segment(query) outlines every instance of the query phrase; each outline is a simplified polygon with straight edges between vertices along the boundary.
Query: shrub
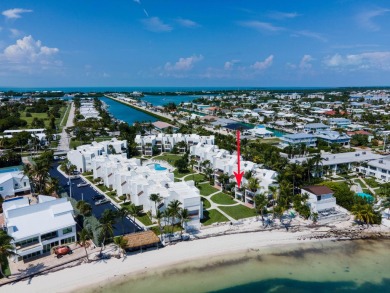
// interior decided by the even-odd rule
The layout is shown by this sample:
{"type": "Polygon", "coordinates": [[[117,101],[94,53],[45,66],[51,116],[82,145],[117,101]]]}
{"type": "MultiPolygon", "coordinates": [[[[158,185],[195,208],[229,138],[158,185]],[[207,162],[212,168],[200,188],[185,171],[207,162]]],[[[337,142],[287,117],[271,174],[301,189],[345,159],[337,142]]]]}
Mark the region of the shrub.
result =
{"type": "Polygon", "coordinates": [[[30,112],[26,112],[26,115],[24,116],[28,117],[32,117],[32,114],[30,112]]]}

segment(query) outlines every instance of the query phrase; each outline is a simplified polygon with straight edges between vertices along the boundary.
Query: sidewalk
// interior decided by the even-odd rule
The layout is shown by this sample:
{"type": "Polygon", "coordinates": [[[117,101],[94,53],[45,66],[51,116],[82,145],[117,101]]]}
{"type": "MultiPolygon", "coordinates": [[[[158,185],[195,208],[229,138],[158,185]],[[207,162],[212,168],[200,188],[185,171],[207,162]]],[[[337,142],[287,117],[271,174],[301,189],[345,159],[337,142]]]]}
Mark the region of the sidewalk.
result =
{"type": "Polygon", "coordinates": [[[75,124],[73,123],[75,111],[74,103],[72,101],[71,107],[66,125],[63,127],[60,140],[57,149],[59,151],[68,151],[70,150],[69,146],[70,140],[70,138],[66,130],[69,127],[71,127],[75,124]]]}

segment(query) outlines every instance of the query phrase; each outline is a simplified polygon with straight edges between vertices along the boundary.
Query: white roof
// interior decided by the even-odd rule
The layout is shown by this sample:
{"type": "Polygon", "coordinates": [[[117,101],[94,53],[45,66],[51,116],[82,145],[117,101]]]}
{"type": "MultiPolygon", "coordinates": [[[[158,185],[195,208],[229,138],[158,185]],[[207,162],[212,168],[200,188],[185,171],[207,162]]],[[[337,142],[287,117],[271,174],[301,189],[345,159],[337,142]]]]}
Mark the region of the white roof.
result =
{"type": "MultiPolygon", "coordinates": [[[[66,198],[57,199],[53,198],[53,200],[48,199],[46,195],[39,198],[44,201],[34,205],[23,206],[5,210],[6,218],[6,223],[8,230],[8,234],[13,237],[15,241],[21,240],[60,229],[75,225],[75,221],[73,215],[73,209],[70,202],[68,202],[66,198]]],[[[20,200],[16,200],[17,203],[20,200]]]]}

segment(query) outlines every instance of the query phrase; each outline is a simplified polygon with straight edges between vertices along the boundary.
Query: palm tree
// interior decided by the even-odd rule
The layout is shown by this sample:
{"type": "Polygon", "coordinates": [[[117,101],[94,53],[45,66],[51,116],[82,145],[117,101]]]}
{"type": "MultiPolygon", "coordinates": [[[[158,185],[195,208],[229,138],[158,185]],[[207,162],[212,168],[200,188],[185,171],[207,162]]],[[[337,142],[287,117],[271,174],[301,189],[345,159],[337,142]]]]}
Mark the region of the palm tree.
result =
{"type": "Polygon", "coordinates": [[[255,192],[257,191],[260,186],[259,181],[259,179],[254,177],[253,177],[248,180],[247,187],[250,191],[255,192]]]}
{"type": "Polygon", "coordinates": [[[119,251],[119,258],[121,253],[122,252],[124,256],[125,254],[125,249],[127,248],[128,244],[127,240],[122,236],[118,236],[114,238],[114,242],[117,246],[119,251]]]}
{"type": "Polygon", "coordinates": [[[118,210],[117,215],[118,217],[121,221],[122,230],[122,234],[125,234],[124,221],[125,218],[130,214],[128,209],[126,207],[122,207],[118,210]]]}
{"type": "Polygon", "coordinates": [[[208,179],[211,185],[211,183],[213,178],[212,179],[213,175],[212,177],[213,173],[213,170],[209,167],[207,167],[204,171],[204,172],[208,179]]]}
{"type": "Polygon", "coordinates": [[[0,230],[0,273],[3,277],[8,278],[4,273],[2,268],[8,264],[8,257],[17,255],[14,251],[14,247],[11,243],[14,239],[5,232],[6,231],[0,230]]]}
{"type": "Polygon", "coordinates": [[[368,228],[369,224],[370,224],[374,223],[375,219],[375,214],[371,205],[369,204],[365,204],[363,210],[363,218],[368,228]]]}
{"type": "Polygon", "coordinates": [[[76,207],[79,211],[81,215],[85,218],[85,217],[90,215],[92,210],[92,208],[90,204],[82,200],[81,200],[77,202],[76,207]]]}
{"type": "Polygon", "coordinates": [[[149,200],[153,202],[154,202],[155,206],[155,212],[157,215],[157,204],[161,202],[163,198],[158,194],[160,193],[154,194],[155,193],[151,194],[150,195],[149,200]]]}
{"type": "Polygon", "coordinates": [[[357,204],[352,207],[351,212],[355,217],[355,220],[359,222],[359,223],[363,223],[364,221],[364,210],[363,205],[357,204]]]}
{"type": "Polygon", "coordinates": [[[133,224],[134,222],[133,228],[134,228],[133,232],[135,233],[135,227],[136,229],[135,224],[135,219],[139,212],[139,210],[135,204],[133,203],[129,206],[128,210],[131,217],[132,215],[133,219],[133,224]]]}
{"type": "Polygon", "coordinates": [[[315,167],[315,177],[316,177],[320,174],[322,175],[322,171],[321,174],[319,171],[319,167],[320,163],[322,166],[322,160],[323,160],[320,153],[315,154],[312,158],[312,161],[315,167]]]}
{"type": "Polygon", "coordinates": [[[185,226],[185,225],[190,219],[190,217],[188,209],[184,209],[186,208],[180,210],[179,215],[181,222],[181,236],[183,231],[183,226],[185,226]]]}
{"type": "Polygon", "coordinates": [[[164,217],[164,213],[159,210],[157,210],[156,217],[160,232],[161,236],[163,233],[161,223],[161,221],[164,217]]]}
{"type": "MultiPolygon", "coordinates": [[[[170,219],[172,215],[172,213],[171,209],[168,208],[164,210],[163,215],[164,220],[165,218],[166,226],[169,226],[170,222],[170,219]]],[[[173,220],[172,221],[173,223],[173,220]]]]}
{"type": "Polygon", "coordinates": [[[84,228],[79,232],[78,233],[78,239],[77,244],[83,247],[84,247],[86,255],[87,260],[89,263],[89,259],[87,249],[90,245],[90,244],[89,240],[91,239],[91,235],[88,229],[84,228]]]}
{"type": "Polygon", "coordinates": [[[218,180],[221,184],[222,188],[222,191],[226,189],[225,188],[229,180],[229,177],[227,173],[223,173],[218,176],[218,180]]]}
{"type": "Polygon", "coordinates": [[[46,186],[46,194],[50,194],[57,193],[57,192],[59,188],[59,179],[54,177],[51,177],[49,180],[49,181],[46,186]]]}
{"type": "Polygon", "coordinates": [[[99,220],[100,223],[99,228],[101,229],[102,243],[102,244],[100,252],[101,255],[106,240],[112,237],[113,237],[114,231],[114,226],[116,223],[115,218],[116,220],[116,213],[112,210],[105,210],[99,220]]]}
{"type": "Polygon", "coordinates": [[[254,200],[256,213],[258,213],[260,211],[262,219],[263,224],[264,226],[264,219],[263,215],[264,213],[264,209],[266,206],[268,202],[266,195],[264,193],[260,193],[260,194],[255,195],[254,200]]]}
{"type": "Polygon", "coordinates": [[[278,199],[278,188],[275,186],[269,186],[269,188],[268,188],[272,195],[273,201],[273,219],[275,216],[275,203],[278,199]]]}
{"type": "Polygon", "coordinates": [[[168,208],[171,212],[172,222],[172,233],[173,231],[175,219],[180,217],[181,206],[181,202],[178,200],[174,200],[169,203],[168,208]]]}

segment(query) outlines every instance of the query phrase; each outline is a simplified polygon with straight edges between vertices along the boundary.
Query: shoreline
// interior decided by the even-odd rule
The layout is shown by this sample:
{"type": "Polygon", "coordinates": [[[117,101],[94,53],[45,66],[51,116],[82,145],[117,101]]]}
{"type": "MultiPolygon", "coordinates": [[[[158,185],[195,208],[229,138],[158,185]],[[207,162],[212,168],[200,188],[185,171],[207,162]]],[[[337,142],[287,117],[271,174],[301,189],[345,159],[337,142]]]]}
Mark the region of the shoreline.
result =
{"type": "MultiPolygon", "coordinates": [[[[9,285],[0,287],[0,292],[5,292],[11,289],[15,292],[25,292],[28,288],[29,292],[53,291],[58,292],[70,292],[91,291],[109,283],[123,282],[129,279],[144,277],[150,272],[165,270],[170,267],[186,265],[190,263],[215,259],[224,260],[234,255],[251,251],[259,251],[286,248],[300,244],[329,243],[341,240],[336,237],[316,238],[315,229],[299,232],[269,231],[240,234],[234,234],[204,239],[178,243],[161,249],[148,251],[141,253],[137,252],[120,259],[112,258],[107,261],[99,261],[87,263],[38,276],[9,285]]],[[[320,235],[326,235],[323,231],[320,235]]]]}

